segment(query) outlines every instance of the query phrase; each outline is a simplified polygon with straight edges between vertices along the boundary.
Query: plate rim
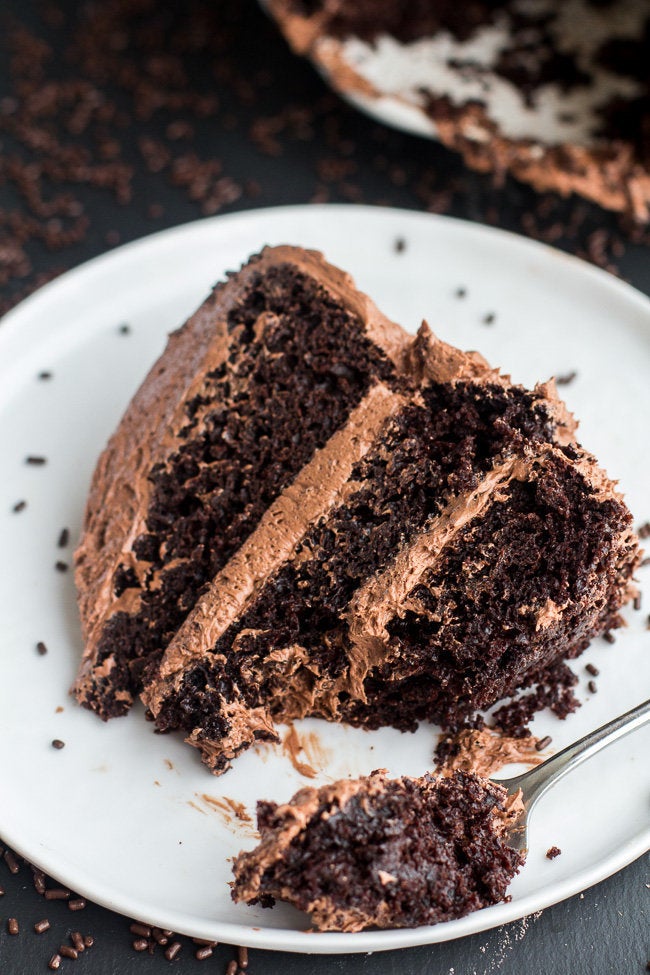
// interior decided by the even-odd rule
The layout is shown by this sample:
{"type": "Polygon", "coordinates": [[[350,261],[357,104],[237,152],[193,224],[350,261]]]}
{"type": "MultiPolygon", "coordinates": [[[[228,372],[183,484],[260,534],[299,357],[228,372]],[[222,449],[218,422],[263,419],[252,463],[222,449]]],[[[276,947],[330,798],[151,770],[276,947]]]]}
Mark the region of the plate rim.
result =
{"type": "MultiPolygon", "coordinates": [[[[231,224],[245,225],[300,213],[317,219],[318,214],[340,211],[379,220],[400,218],[407,223],[436,223],[454,234],[469,234],[479,239],[495,241],[560,262],[641,312],[650,327],[650,299],[642,291],[573,255],[515,233],[467,220],[403,208],[348,204],[301,204],[276,207],[254,208],[183,223],[146,235],[81,263],[50,282],[18,304],[0,320],[0,353],[7,347],[9,352],[0,373],[10,374],[22,346],[29,341],[27,333],[51,300],[59,301],[87,275],[115,273],[122,261],[136,261],[152,247],[163,246],[175,239],[216,225],[218,233],[227,233],[231,224]]],[[[210,931],[218,940],[260,948],[310,954],[337,954],[387,950],[437,943],[476,933],[521,918],[559,902],[611,876],[650,849],[650,825],[628,839],[613,852],[570,877],[552,883],[513,902],[495,905],[453,921],[416,928],[344,933],[309,933],[291,928],[264,928],[242,923],[213,921],[210,931]]],[[[192,936],[206,937],[206,924],[189,915],[152,912],[138,900],[110,888],[88,884],[73,866],[59,870],[47,850],[39,851],[22,844],[19,837],[0,829],[3,840],[27,859],[94,902],[117,912],[192,936]]]]}

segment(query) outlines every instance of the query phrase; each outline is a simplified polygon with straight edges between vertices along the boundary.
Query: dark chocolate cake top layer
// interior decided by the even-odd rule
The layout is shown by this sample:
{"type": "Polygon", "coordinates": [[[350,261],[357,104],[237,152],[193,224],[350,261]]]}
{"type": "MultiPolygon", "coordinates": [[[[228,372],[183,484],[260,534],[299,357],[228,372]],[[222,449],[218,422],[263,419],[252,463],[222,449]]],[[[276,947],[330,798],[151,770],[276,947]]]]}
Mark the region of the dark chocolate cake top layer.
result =
{"type": "Polygon", "coordinates": [[[270,7],[295,50],[314,58],[338,89],[372,97],[392,97],[431,119],[442,142],[461,152],[470,166],[481,170],[510,171],[540,189],[580,193],[609,208],[631,212],[638,220],[647,220],[650,212],[650,147],[647,118],[650,78],[647,67],[650,50],[650,9],[636,0],[544,0],[534,3],[518,3],[513,0],[471,0],[467,5],[409,0],[405,3],[367,1],[352,5],[336,1],[272,0],[270,7]]]}
{"type": "Polygon", "coordinates": [[[419,926],[452,919],[505,899],[507,887],[524,859],[507,844],[507,831],[521,812],[521,805],[496,784],[461,771],[447,777],[389,778],[382,771],[358,780],[345,780],[323,787],[302,789],[286,805],[258,802],[259,845],[253,851],[240,853],[233,865],[235,880],[232,893],[234,900],[271,906],[278,898],[309,914],[316,929],[327,931],[357,931],[370,927],[391,928],[419,926]]]}

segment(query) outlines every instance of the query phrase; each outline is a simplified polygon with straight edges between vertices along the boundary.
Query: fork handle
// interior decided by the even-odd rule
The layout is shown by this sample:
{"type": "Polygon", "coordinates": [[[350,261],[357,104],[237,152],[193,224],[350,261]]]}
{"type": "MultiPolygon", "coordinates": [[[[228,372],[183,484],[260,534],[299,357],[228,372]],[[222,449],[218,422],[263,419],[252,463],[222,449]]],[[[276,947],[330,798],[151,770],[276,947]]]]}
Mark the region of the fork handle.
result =
{"type": "Polygon", "coordinates": [[[509,792],[521,788],[525,805],[529,812],[533,805],[546,791],[566,774],[609,745],[650,721],[650,699],[622,715],[612,720],[556,754],[539,766],[520,775],[504,780],[500,780],[500,784],[506,786],[509,792]]]}

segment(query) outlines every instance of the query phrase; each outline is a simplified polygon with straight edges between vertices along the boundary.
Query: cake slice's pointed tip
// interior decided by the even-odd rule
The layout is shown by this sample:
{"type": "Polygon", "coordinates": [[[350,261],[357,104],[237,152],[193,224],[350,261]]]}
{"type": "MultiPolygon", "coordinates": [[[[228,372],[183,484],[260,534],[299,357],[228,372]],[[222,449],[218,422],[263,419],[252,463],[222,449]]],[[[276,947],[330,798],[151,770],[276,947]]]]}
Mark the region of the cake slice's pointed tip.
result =
{"type": "Polygon", "coordinates": [[[422,378],[432,382],[451,382],[471,378],[495,378],[499,376],[498,370],[492,368],[485,358],[476,351],[463,351],[440,338],[432,329],[425,318],[418,331],[411,350],[412,359],[419,369],[422,378]]]}

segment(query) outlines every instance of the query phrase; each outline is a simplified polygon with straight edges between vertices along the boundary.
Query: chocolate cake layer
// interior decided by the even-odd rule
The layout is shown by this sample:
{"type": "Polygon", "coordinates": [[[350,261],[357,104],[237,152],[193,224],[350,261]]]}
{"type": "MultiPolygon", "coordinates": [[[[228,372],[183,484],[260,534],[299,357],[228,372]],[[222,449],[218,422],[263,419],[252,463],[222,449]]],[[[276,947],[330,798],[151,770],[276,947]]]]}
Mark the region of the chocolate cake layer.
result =
{"type": "Polygon", "coordinates": [[[402,385],[408,337],[357,290],[348,276],[326,264],[318,254],[291,247],[268,248],[218,288],[183,328],[174,334],[136,396],[98,464],[91,489],[82,538],[76,557],[79,599],[86,649],[74,691],[80,701],[106,718],[126,712],[140,687],[144,670],[151,668],[193,607],[199,595],[253,531],[268,508],[379,382],[395,389],[402,385]]]}
{"type": "Polygon", "coordinates": [[[382,772],[357,780],[346,780],[316,789],[302,789],[286,805],[258,802],[258,825],[262,841],[253,851],[240,853],[234,864],[233,900],[270,907],[278,898],[310,914],[315,928],[325,931],[357,931],[370,927],[389,928],[412,927],[450,920],[507,898],[506,889],[524,859],[507,844],[507,830],[517,817],[518,808],[501,787],[466,772],[456,772],[446,778],[433,777],[389,779],[382,772]]]}
{"type": "Polygon", "coordinates": [[[548,385],[528,391],[497,375],[485,364],[434,339],[425,326],[410,355],[414,390],[393,398],[392,409],[378,424],[362,457],[348,456],[349,472],[322,501],[320,510],[302,508],[297,517],[284,496],[206,593],[168,647],[156,677],[145,689],[144,698],[160,730],[182,729],[212,770],[222,772],[239,752],[273,733],[273,722],[312,715],[374,727],[385,725],[412,730],[423,717],[453,728],[478,708],[489,707],[551,661],[578,653],[594,635],[618,623],[617,610],[630,594],[628,582],[639,557],[627,510],[596,462],[572,441],[573,422],[548,385]],[[291,519],[292,536],[283,529],[287,517],[291,519]]]}

